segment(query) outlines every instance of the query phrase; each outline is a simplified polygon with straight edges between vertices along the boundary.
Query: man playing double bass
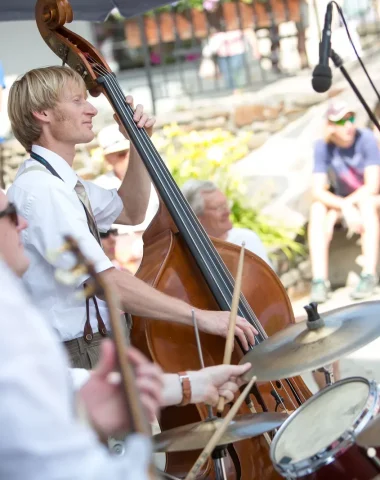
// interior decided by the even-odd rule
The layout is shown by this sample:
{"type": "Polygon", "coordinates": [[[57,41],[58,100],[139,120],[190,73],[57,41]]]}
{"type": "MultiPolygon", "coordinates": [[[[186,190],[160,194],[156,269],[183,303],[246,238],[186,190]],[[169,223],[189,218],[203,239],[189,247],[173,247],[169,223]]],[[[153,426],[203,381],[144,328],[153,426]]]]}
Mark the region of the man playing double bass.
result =
{"type": "MultiPolygon", "coordinates": [[[[31,262],[29,270],[24,276],[24,282],[36,304],[50,321],[68,350],[73,366],[91,369],[98,359],[101,339],[106,336],[109,327],[106,313],[94,297],[86,302],[69,295],[70,288],[56,281],[53,267],[46,258],[47,252],[61,248],[63,235],[70,233],[75,235],[84,254],[94,262],[97,272],[118,291],[123,309],[131,314],[190,325],[192,321],[192,307],[184,302],[161,293],[126,272],[115,269],[100,247],[99,231],[108,231],[113,223],[126,224],[142,223],[148,203],[151,185],[149,177],[136,150],[131,147],[128,171],[119,190],[106,190],[78,177],[72,167],[77,144],[90,142],[94,137],[91,121],[98,112],[87,100],[87,92],[82,78],[69,67],[47,67],[29,71],[11,86],[8,108],[13,133],[31,156],[21,166],[14,182],[8,192],[9,200],[14,203],[29,225],[28,230],[23,232],[22,239],[31,262]]],[[[227,335],[229,312],[195,310],[200,330],[205,332],[223,336],[227,335]]],[[[254,344],[255,329],[244,318],[237,318],[235,334],[247,350],[249,343],[254,344]]],[[[144,114],[142,106],[138,105],[134,113],[134,120],[140,128],[152,129],[155,120],[144,114]]],[[[82,289],[86,279],[82,277],[77,286],[78,292],[82,289]]],[[[132,103],[132,98],[127,96],[127,102],[132,103]]]]}

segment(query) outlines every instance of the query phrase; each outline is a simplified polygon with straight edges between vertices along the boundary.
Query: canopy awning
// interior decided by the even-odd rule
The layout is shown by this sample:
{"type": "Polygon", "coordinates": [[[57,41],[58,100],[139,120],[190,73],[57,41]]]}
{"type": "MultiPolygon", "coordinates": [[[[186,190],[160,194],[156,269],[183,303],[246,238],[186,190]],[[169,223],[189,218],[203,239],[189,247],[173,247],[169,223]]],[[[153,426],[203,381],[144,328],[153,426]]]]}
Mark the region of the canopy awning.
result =
{"type": "MultiPolygon", "coordinates": [[[[170,2],[163,0],[71,0],[70,3],[73,9],[75,20],[100,21],[104,21],[111,10],[116,7],[123,16],[127,18],[132,17],[150,10],[159,6],[170,2]]],[[[35,0],[0,0],[0,21],[30,20],[34,20],[34,12],[35,0]]]]}

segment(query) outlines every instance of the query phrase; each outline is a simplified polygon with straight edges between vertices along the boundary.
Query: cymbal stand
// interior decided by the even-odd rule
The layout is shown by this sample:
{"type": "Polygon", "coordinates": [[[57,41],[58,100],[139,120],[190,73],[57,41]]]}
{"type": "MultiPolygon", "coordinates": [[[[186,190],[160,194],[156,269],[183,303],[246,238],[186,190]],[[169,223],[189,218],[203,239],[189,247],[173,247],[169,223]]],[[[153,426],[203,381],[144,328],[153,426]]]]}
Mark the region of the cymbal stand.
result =
{"type": "Polygon", "coordinates": [[[215,449],[212,454],[212,458],[214,462],[214,464],[216,480],[227,480],[227,476],[226,474],[224,462],[224,458],[227,454],[227,450],[226,446],[222,446],[215,448],[215,449]]]}
{"type": "Polygon", "coordinates": [[[321,369],[317,369],[317,373],[318,372],[324,373],[326,384],[326,386],[330,386],[334,383],[334,379],[333,370],[330,364],[329,366],[320,368],[321,369]]]}
{"type": "MultiPolygon", "coordinates": [[[[216,447],[212,454],[212,458],[214,463],[215,472],[215,476],[216,480],[227,480],[224,462],[224,458],[227,454],[227,450],[226,446],[216,447]]],[[[196,311],[192,310],[192,319],[194,327],[195,334],[197,347],[201,368],[205,368],[202,350],[197,323],[195,316],[195,312],[196,311]]],[[[208,413],[208,419],[205,421],[209,421],[216,418],[213,413],[212,407],[209,405],[207,405],[208,413]]]]}

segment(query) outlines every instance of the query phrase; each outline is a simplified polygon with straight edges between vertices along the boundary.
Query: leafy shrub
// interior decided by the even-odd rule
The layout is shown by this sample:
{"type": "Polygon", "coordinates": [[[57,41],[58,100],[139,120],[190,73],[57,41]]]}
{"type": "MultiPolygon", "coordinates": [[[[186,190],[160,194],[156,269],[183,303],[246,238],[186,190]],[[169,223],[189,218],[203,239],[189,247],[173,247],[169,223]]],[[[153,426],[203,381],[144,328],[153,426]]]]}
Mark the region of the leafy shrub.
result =
{"type": "Polygon", "coordinates": [[[226,195],[231,203],[231,219],[235,227],[246,228],[255,231],[269,250],[281,249],[289,258],[298,253],[303,253],[303,246],[294,239],[296,235],[302,233],[278,224],[271,219],[265,217],[259,213],[261,205],[254,208],[248,205],[246,187],[243,181],[232,170],[233,164],[244,157],[249,153],[248,144],[253,132],[242,131],[235,135],[228,130],[218,129],[187,132],[176,124],[165,126],[162,131],[154,133],[153,138],[156,147],[164,159],[175,180],[180,187],[189,179],[199,179],[213,181],[226,195]]]}

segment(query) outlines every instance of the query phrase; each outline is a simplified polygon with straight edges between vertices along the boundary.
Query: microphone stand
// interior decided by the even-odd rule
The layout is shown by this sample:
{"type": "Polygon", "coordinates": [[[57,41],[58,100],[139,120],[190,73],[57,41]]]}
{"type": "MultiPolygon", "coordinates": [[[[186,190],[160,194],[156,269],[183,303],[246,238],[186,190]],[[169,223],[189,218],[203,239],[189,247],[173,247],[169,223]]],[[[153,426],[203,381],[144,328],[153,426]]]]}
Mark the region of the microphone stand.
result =
{"type": "Polygon", "coordinates": [[[340,69],[343,75],[351,87],[354,92],[366,111],[369,116],[371,120],[380,132],[380,124],[358,89],[343,65],[343,61],[341,57],[331,48],[330,56],[335,66],[340,69]]]}

